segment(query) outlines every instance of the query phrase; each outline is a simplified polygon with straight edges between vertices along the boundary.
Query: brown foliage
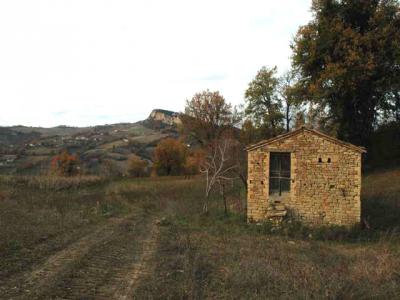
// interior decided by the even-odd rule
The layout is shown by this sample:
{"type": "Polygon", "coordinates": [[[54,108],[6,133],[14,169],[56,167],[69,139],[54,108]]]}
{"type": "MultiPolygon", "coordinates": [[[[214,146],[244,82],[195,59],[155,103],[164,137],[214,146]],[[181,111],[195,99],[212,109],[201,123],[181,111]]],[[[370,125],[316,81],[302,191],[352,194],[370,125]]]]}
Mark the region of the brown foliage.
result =
{"type": "Polygon", "coordinates": [[[205,155],[204,151],[199,149],[199,150],[190,151],[188,154],[185,165],[185,174],[188,175],[194,175],[199,173],[200,171],[200,166],[203,160],[205,155]]]}
{"type": "Polygon", "coordinates": [[[385,111],[390,115],[396,115],[398,107],[393,102],[399,94],[400,71],[399,67],[400,37],[399,33],[400,23],[400,5],[398,1],[369,0],[363,1],[314,0],[312,6],[313,18],[310,22],[299,29],[292,46],[294,52],[292,57],[294,68],[299,71],[300,77],[296,88],[297,97],[309,103],[319,105],[318,109],[327,113],[322,120],[338,131],[338,138],[357,144],[367,145],[376,123],[385,111]]]}
{"type": "Polygon", "coordinates": [[[162,140],[157,146],[154,153],[154,166],[156,171],[158,175],[178,175],[182,174],[185,168],[187,153],[186,145],[180,141],[172,138],[167,138],[169,139],[162,140]]]}
{"type": "Polygon", "coordinates": [[[78,157],[75,155],[71,155],[65,150],[60,154],[54,157],[53,158],[51,162],[51,169],[57,174],[61,176],[73,176],[79,174],[80,170],[79,161],[78,157]]]}
{"type": "Polygon", "coordinates": [[[226,102],[225,98],[217,91],[213,92],[207,90],[200,93],[195,94],[191,100],[186,102],[185,113],[181,116],[182,124],[182,128],[185,134],[194,138],[203,145],[207,145],[212,141],[220,136],[226,129],[230,129],[238,120],[237,114],[230,104],[226,102]]]}
{"type": "Polygon", "coordinates": [[[143,177],[148,175],[147,168],[148,168],[148,164],[147,162],[136,155],[133,155],[129,160],[128,165],[129,163],[128,170],[128,171],[131,176],[138,177],[143,177]]]}

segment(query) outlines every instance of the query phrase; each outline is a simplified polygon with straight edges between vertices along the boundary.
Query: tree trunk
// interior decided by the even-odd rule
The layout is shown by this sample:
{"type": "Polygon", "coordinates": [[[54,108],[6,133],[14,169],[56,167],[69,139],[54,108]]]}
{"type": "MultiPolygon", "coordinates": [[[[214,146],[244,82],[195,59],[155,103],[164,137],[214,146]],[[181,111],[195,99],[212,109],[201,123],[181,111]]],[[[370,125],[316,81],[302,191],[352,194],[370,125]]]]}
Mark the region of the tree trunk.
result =
{"type": "Polygon", "coordinates": [[[247,182],[247,179],[243,174],[239,172],[238,174],[240,179],[241,179],[242,182],[246,190],[246,193],[248,188],[247,182]]]}
{"type": "Polygon", "coordinates": [[[208,214],[208,200],[209,196],[208,193],[204,199],[203,208],[203,212],[204,214],[208,214]]]}
{"type": "Polygon", "coordinates": [[[395,102],[394,100],[395,104],[394,103],[395,118],[396,122],[400,122],[400,91],[395,97],[395,102]]]}
{"type": "Polygon", "coordinates": [[[224,183],[221,183],[221,195],[223,200],[224,206],[224,210],[225,216],[228,216],[228,210],[227,203],[225,195],[225,187],[224,183]]]}
{"type": "Polygon", "coordinates": [[[286,131],[289,132],[290,128],[290,106],[287,102],[286,109],[286,131]]]}

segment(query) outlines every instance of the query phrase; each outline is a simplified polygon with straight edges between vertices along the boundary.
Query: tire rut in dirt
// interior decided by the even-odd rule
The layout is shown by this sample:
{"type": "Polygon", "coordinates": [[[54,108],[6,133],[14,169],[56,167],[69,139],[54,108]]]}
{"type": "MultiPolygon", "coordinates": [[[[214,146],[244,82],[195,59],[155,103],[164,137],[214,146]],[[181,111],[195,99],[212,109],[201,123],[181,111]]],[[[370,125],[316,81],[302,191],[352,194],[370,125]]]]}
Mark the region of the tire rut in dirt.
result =
{"type": "Polygon", "coordinates": [[[93,248],[83,257],[79,260],[75,261],[69,270],[51,287],[47,290],[43,291],[34,298],[39,299],[112,299],[115,292],[126,279],[125,275],[136,261],[140,259],[141,251],[141,242],[142,236],[146,235],[149,220],[145,221],[136,222],[132,220],[125,220],[118,228],[112,238],[107,240],[93,248]]]}
{"type": "MultiPolygon", "coordinates": [[[[2,292],[0,296],[1,299],[32,299],[43,290],[47,290],[59,277],[68,272],[73,266],[75,262],[81,259],[93,248],[114,236],[119,227],[126,219],[115,218],[97,229],[92,233],[84,237],[67,247],[49,257],[46,261],[35,267],[32,270],[8,279],[3,285],[2,292]]],[[[132,215],[128,218],[136,218],[136,215],[132,215]]]]}
{"type": "Polygon", "coordinates": [[[153,224],[149,230],[147,236],[140,241],[141,247],[139,259],[135,263],[130,266],[128,271],[124,275],[119,287],[114,294],[113,299],[124,300],[133,298],[135,294],[135,290],[142,280],[143,280],[153,272],[155,266],[153,260],[157,247],[158,242],[159,229],[157,225],[153,224]]]}

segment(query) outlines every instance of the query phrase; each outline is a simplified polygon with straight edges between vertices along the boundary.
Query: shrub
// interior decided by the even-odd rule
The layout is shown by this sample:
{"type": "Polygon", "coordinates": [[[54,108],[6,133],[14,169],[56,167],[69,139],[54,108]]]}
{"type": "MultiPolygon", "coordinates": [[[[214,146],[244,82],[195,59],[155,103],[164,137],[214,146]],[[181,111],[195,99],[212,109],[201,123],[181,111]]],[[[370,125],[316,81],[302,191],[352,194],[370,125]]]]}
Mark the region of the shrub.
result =
{"type": "Polygon", "coordinates": [[[134,155],[129,158],[128,165],[129,163],[128,170],[128,171],[131,176],[138,177],[143,177],[148,175],[148,162],[142,159],[136,155],[134,155]]]}
{"type": "Polygon", "coordinates": [[[78,174],[80,170],[79,161],[78,157],[75,155],[71,155],[65,150],[60,154],[52,158],[51,165],[53,171],[57,174],[63,176],[73,176],[78,174]]]}
{"type": "Polygon", "coordinates": [[[204,157],[204,152],[200,150],[196,150],[198,151],[193,151],[189,153],[184,166],[186,175],[192,175],[199,174],[200,170],[199,168],[200,164],[204,157]]]}
{"type": "Polygon", "coordinates": [[[156,171],[158,175],[181,175],[185,169],[185,165],[187,156],[187,152],[186,147],[181,141],[170,138],[161,141],[157,146],[154,153],[154,166],[156,171]]]}

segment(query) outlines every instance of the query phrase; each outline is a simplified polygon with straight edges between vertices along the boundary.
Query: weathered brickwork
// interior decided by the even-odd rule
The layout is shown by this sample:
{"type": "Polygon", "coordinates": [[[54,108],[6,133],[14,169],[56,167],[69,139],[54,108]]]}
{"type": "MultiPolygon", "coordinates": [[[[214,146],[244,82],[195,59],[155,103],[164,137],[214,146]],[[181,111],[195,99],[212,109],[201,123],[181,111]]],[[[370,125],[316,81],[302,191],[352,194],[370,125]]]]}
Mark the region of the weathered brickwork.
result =
{"type": "Polygon", "coordinates": [[[269,195],[269,158],[271,152],[289,152],[291,161],[290,192],[287,197],[282,198],[282,203],[291,215],[309,224],[318,225],[327,224],[350,225],[360,222],[361,156],[365,150],[329,137],[316,131],[305,128],[302,128],[288,134],[248,147],[248,221],[261,221],[268,217],[268,208],[272,204],[269,195]]]}

